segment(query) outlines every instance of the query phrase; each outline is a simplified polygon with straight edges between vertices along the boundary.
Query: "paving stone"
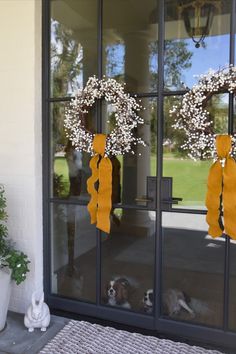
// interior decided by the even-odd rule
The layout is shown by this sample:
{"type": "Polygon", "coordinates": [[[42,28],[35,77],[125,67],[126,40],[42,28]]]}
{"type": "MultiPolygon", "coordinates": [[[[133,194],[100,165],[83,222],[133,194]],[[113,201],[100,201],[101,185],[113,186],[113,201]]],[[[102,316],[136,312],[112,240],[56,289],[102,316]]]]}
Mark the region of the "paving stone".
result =
{"type": "Polygon", "coordinates": [[[35,331],[31,333],[25,328],[23,320],[24,316],[20,314],[9,312],[8,315],[6,328],[0,334],[0,354],[35,354],[52,338],[53,338],[58,331],[63,328],[66,323],[68,323],[68,319],[61,317],[51,316],[51,322],[49,327],[46,332],[41,332],[40,329],[35,329],[35,331]]]}

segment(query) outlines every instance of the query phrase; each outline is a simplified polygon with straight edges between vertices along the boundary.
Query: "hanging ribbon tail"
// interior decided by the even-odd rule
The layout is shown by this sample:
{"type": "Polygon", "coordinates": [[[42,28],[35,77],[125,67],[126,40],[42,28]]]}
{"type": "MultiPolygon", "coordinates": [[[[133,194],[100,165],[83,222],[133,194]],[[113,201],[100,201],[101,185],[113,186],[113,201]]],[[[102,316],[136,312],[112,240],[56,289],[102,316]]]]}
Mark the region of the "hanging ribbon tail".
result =
{"type": "Polygon", "coordinates": [[[226,161],[225,166],[223,172],[223,195],[224,215],[225,233],[233,239],[236,240],[236,162],[232,157],[228,157],[226,161]]]}
{"type": "Polygon", "coordinates": [[[89,166],[90,166],[92,173],[90,177],[88,178],[87,183],[87,189],[88,193],[92,196],[88,204],[87,208],[90,214],[91,221],[91,225],[97,222],[97,213],[98,195],[97,191],[95,188],[95,184],[98,180],[99,176],[98,167],[99,155],[95,155],[95,156],[91,158],[89,166]]]}
{"type": "Polygon", "coordinates": [[[98,199],[97,222],[97,228],[107,233],[110,233],[110,215],[112,204],[112,165],[111,161],[107,156],[101,159],[99,166],[99,182],[98,199]]]}
{"type": "Polygon", "coordinates": [[[105,232],[110,234],[110,215],[112,204],[112,162],[108,157],[104,157],[105,153],[106,143],[106,135],[102,134],[95,134],[93,141],[93,149],[96,154],[90,161],[90,167],[92,171],[92,175],[87,182],[87,187],[88,193],[92,196],[88,205],[88,210],[90,214],[91,218],[91,223],[97,223],[96,227],[105,232]],[[98,191],[96,190],[95,185],[96,182],[98,182],[98,191]]]}
{"type": "Polygon", "coordinates": [[[222,235],[223,231],[220,226],[220,212],[222,189],[223,180],[223,176],[222,167],[220,161],[216,161],[211,167],[209,172],[207,185],[206,206],[208,210],[206,220],[209,226],[208,234],[213,237],[219,237],[222,235]]]}

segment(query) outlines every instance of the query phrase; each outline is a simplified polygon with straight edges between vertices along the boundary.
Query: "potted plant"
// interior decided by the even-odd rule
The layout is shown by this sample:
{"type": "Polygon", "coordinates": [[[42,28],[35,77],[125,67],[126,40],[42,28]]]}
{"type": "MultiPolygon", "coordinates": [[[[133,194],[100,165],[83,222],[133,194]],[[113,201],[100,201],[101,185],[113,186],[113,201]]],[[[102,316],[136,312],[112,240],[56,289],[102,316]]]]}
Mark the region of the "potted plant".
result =
{"type": "Polygon", "coordinates": [[[6,321],[7,314],[10,297],[11,289],[11,280],[15,281],[17,285],[18,285],[26,279],[26,274],[29,270],[28,266],[29,262],[28,257],[23,253],[15,249],[14,244],[8,238],[8,232],[6,224],[7,216],[5,209],[6,209],[6,199],[4,195],[4,188],[0,184],[0,290],[0,332],[4,328],[6,321]]]}

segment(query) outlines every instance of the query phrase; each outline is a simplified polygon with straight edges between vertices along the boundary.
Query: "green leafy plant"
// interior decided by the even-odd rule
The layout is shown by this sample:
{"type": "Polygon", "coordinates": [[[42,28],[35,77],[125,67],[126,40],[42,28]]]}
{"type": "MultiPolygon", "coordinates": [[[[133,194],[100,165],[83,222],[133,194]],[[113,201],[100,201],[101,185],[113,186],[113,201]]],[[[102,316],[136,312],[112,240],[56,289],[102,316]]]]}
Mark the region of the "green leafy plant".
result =
{"type": "Polygon", "coordinates": [[[14,245],[8,238],[8,232],[6,224],[7,218],[7,214],[5,210],[6,208],[6,201],[4,187],[0,185],[0,268],[8,267],[11,271],[11,277],[16,283],[18,285],[26,279],[26,275],[29,270],[28,265],[30,262],[27,256],[22,252],[15,249],[14,245]]]}

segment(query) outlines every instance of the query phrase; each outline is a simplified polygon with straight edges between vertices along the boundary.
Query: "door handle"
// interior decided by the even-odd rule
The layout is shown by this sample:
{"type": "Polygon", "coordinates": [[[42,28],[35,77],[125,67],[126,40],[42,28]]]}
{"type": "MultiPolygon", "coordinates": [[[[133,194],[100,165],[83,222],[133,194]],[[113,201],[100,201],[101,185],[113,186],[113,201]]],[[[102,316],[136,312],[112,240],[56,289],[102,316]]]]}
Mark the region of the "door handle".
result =
{"type": "Polygon", "coordinates": [[[183,200],[183,198],[176,197],[172,197],[174,198],[164,199],[163,198],[162,203],[167,204],[178,204],[178,202],[183,200]]]}
{"type": "Polygon", "coordinates": [[[138,202],[147,202],[145,203],[149,202],[153,202],[153,199],[152,198],[148,198],[145,196],[141,197],[139,197],[135,198],[135,201],[138,202]]]}
{"type": "Polygon", "coordinates": [[[178,201],[176,202],[180,201],[183,201],[183,198],[177,197],[172,197],[173,202],[174,201],[178,201]]]}

